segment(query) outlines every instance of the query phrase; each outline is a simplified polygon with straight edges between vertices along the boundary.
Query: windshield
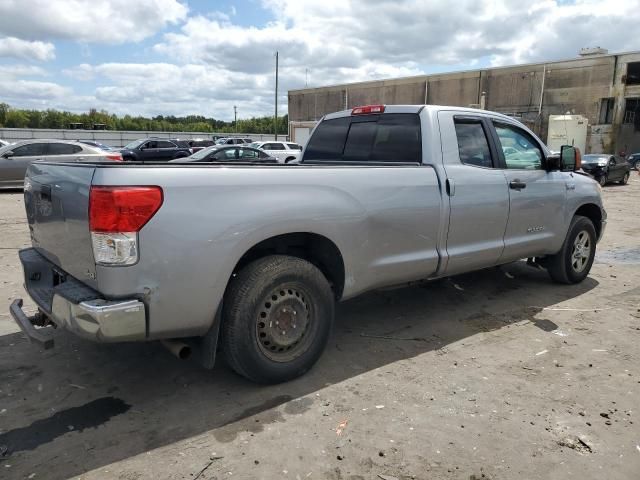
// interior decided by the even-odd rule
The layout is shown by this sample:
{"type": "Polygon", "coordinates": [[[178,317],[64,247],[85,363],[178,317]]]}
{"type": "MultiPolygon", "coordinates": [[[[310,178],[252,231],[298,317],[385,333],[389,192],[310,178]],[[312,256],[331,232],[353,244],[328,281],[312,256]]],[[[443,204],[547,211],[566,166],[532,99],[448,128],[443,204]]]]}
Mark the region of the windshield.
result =
{"type": "Polygon", "coordinates": [[[606,162],[608,161],[608,156],[590,154],[588,155],[584,155],[583,158],[582,162],[585,163],[591,163],[606,162]]]}
{"type": "Polygon", "coordinates": [[[11,144],[9,144],[5,146],[0,146],[0,155],[7,151],[9,151],[15,146],[11,144]]]}
{"type": "Polygon", "coordinates": [[[216,146],[212,146],[207,148],[200,150],[189,157],[190,160],[198,161],[204,158],[217,149],[217,147],[216,146]]]}
{"type": "Polygon", "coordinates": [[[214,142],[218,145],[224,144],[227,140],[226,138],[222,138],[215,141],[217,142],[214,142]]]}
{"type": "Polygon", "coordinates": [[[249,144],[249,147],[258,148],[258,149],[261,148],[262,143],[258,142],[254,142],[249,144]]]}
{"type": "Polygon", "coordinates": [[[145,140],[143,139],[139,140],[136,140],[132,142],[131,142],[123,147],[126,149],[134,149],[141,145],[145,140]]]}

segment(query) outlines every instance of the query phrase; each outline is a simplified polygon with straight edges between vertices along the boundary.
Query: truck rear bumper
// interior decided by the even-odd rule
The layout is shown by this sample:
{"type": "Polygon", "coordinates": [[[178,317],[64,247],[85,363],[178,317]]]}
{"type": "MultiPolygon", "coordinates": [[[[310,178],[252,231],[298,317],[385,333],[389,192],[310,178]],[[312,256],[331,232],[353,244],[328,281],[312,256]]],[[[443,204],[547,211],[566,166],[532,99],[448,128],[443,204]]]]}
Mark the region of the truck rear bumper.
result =
{"type": "MultiPolygon", "coordinates": [[[[25,279],[25,288],[40,310],[56,327],[64,328],[81,337],[97,342],[137,341],[146,339],[146,309],[144,303],[137,299],[106,300],[99,293],[61,271],[33,248],[19,251],[19,256],[23,267],[25,279]]],[[[42,333],[33,327],[34,319],[29,317],[22,311],[21,302],[15,301],[9,309],[13,318],[30,339],[47,347],[42,341],[42,333]]]]}

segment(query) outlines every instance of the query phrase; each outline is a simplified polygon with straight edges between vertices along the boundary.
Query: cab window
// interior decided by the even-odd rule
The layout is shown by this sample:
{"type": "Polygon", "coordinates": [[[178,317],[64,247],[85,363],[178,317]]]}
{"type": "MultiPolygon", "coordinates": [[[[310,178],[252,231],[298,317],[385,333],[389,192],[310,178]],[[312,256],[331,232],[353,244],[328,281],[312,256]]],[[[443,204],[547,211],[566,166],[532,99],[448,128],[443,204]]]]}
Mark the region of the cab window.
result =
{"type": "Polygon", "coordinates": [[[460,119],[456,118],[454,121],[460,160],[463,164],[486,168],[490,168],[494,167],[488,140],[481,119],[460,119]]]}
{"type": "Polygon", "coordinates": [[[507,169],[515,169],[538,170],[543,169],[543,154],[540,147],[530,134],[523,130],[515,126],[502,123],[494,122],[495,129],[499,140],[499,147],[501,147],[504,157],[507,169]]]}

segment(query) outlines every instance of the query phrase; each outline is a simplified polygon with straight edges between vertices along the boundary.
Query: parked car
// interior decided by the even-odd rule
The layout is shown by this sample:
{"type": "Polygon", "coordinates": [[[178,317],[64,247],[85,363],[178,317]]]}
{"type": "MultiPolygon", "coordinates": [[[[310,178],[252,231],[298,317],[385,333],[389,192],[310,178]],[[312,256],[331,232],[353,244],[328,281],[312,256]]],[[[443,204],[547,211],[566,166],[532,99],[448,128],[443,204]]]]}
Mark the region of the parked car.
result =
{"type": "Polygon", "coordinates": [[[191,140],[188,140],[187,143],[193,153],[200,151],[208,147],[215,145],[215,141],[211,140],[203,139],[195,139],[191,140]]]}
{"type": "Polygon", "coordinates": [[[226,138],[221,138],[215,141],[216,145],[232,145],[249,144],[253,143],[253,140],[248,138],[244,138],[232,137],[234,138],[224,137],[226,138]]]}
{"type": "Polygon", "coordinates": [[[273,157],[277,158],[280,163],[288,163],[296,161],[300,159],[302,152],[302,146],[298,144],[289,142],[266,141],[262,142],[253,142],[251,146],[263,150],[273,157]]]}
{"type": "Polygon", "coordinates": [[[172,162],[234,162],[232,161],[247,162],[278,163],[277,159],[269,155],[264,151],[247,146],[241,146],[215,145],[199,151],[188,157],[172,160],[172,162]]]}
{"type": "Polygon", "coordinates": [[[528,258],[547,269],[553,281],[576,285],[588,276],[607,219],[597,182],[579,170],[578,150],[564,145],[560,155],[553,155],[529,129],[511,117],[481,110],[438,106],[384,106],[376,105],[325,115],[313,132],[298,167],[192,163],[145,165],[63,164],[35,163],[28,169],[25,207],[34,248],[19,251],[27,291],[41,310],[29,318],[17,298],[10,307],[11,315],[31,340],[50,347],[53,341],[33,325],[54,325],[96,342],[160,341],[181,359],[190,353],[189,343],[196,346],[203,366],[212,368],[218,347],[234,371],[256,382],[270,383],[290,380],[309,370],[319,358],[330,336],[336,302],[376,289],[449,276],[528,258]],[[521,152],[520,158],[502,154],[504,144],[521,152]]]}
{"type": "Polygon", "coordinates": [[[589,154],[582,157],[582,167],[584,171],[591,175],[603,186],[610,182],[618,182],[622,184],[627,184],[630,176],[630,164],[624,158],[610,154],[589,154]]]}
{"type": "Polygon", "coordinates": [[[100,149],[106,151],[113,151],[117,150],[115,148],[102,143],[90,140],[76,140],[77,142],[92,146],[100,149]]]}
{"type": "Polygon", "coordinates": [[[0,148],[0,188],[22,188],[26,170],[31,163],[37,161],[63,162],[123,161],[119,152],[107,152],[91,146],[77,142],[61,140],[32,139],[18,142],[0,148]]]}
{"type": "Polygon", "coordinates": [[[134,141],[125,146],[120,152],[125,161],[139,161],[143,162],[152,161],[166,161],[178,158],[182,158],[190,156],[192,152],[186,140],[173,139],[147,138],[134,141]]]}
{"type": "Polygon", "coordinates": [[[629,155],[627,158],[628,163],[636,170],[640,171],[640,153],[636,153],[629,155]]]}

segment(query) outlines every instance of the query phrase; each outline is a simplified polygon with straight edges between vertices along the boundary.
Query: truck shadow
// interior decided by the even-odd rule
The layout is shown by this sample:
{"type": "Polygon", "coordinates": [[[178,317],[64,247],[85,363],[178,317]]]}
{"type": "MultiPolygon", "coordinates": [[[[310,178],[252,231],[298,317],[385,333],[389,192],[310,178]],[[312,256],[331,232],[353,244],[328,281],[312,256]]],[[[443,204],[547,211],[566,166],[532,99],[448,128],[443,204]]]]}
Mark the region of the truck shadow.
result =
{"type": "MultiPolygon", "coordinates": [[[[34,472],[38,478],[58,479],[67,478],[181,440],[204,434],[213,435],[218,442],[231,442],[242,432],[258,433],[270,423],[282,422],[313,407],[318,400],[314,394],[326,386],[354,378],[361,374],[432,351],[446,355],[450,345],[482,333],[510,327],[515,323],[530,321],[547,333],[558,327],[554,323],[534,318],[545,307],[588,293],[599,284],[590,277],[579,285],[568,286],[552,284],[546,273],[519,263],[422,285],[389,291],[375,292],[341,304],[338,308],[336,326],[328,348],[315,368],[302,378],[277,386],[256,386],[235,375],[221,361],[212,372],[201,369],[195,363],[178,361],[159,346],[151,344],[95,345],[60,332],[54,350],[40,351],[19,333],[0,337],[0,405],[6,409],[0,434],[0,463],[11,463],[11,469],[2,468],[4,474],[23,479],[34,472]]],[[[357,394],[358,380],[345,387],[357,394]]],[[[396,367],[393,376],[402,375],[396,367]]],[[[390,375],[384,369],[378,375],[390,375]]]]}

